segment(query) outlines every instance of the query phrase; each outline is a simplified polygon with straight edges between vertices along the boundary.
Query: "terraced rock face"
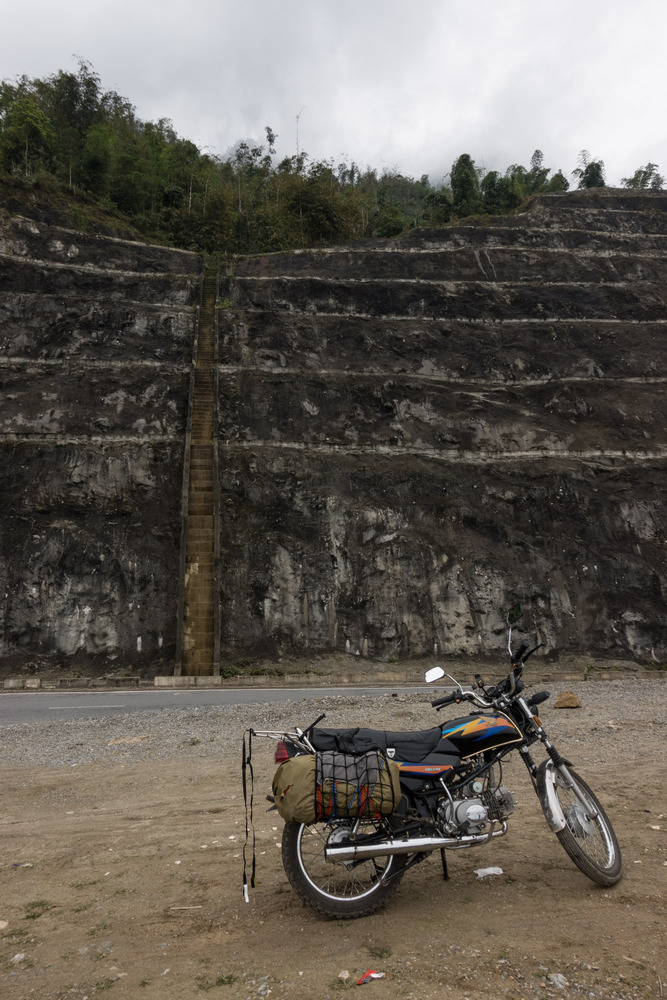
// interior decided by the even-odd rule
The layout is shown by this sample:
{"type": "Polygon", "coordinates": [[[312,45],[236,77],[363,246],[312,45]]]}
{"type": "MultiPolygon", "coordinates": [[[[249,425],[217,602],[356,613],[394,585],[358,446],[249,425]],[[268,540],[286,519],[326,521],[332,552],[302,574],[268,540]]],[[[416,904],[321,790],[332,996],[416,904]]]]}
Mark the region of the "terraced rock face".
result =
{"type": "Polygon", "coordinates": [[[183,458],[201,264],[198,256],[104,237],[90,237],[16,216],[0,229],[0,667],[91,659],[103,668],[132,660],[173,667],[176,646],[182,524],[183,458]]]}
{"type": "Polygon", "coordinates": [[[667,657],[665,547],[667,311],[666,195],[619,192],[580,192],[541,198],[523,215],[346,248],[308,251],[237,260],[221,289],[219,358],[222,650],[229,656],[283,647],[307,651],[330,646],[384,659],[426,653],[493,653],[502,650],[504,608],[520,597],[547,651],[663,660],[667,657]]]}
{"type": "Polygon", "coordinates": [[[496,655],[505,648],[504,610],[521,598],[548,654],[667,660],[666,629],[666,248],[665,195],[602,191],[542,197],[523,215],[351,246],[237,259],[219,281],[214,325],[215,275],[205,285],[206,318],[198,349],[196,307],[201,297],[203,262],[193,254],[79,234],[18,217],[0,224],[0,667],[44,661],[138,662],[153,671],[201,673],[246,657],[336,649],[385,660],[432,653],[496,655]]]}

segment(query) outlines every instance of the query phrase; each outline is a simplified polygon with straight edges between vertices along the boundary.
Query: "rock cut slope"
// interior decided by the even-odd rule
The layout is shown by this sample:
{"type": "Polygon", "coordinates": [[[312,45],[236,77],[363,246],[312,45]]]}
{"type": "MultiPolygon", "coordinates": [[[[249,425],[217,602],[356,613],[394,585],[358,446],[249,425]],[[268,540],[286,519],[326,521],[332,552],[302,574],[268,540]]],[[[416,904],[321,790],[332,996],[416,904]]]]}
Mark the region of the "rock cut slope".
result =
{"type": "Polygon", "coordinates": [[[563,652],[664,660],[667,656],[665,621],[666,349],[667,195],[606,190],[539,197],[524,214],[411,234],[397,240],[238,259],[221,285],[219,319],[221,624],[223,653],[336,648],[385,659],[425,653],[495,653],[503,647],[503,609],[522,598],[548,655],[563,652]]]}
{"type": "Polygon", "coordinates": [[[92,237],[20,215],[0,221],[0,668],[48,662],[139,663],[152,672],[201,672],[250,657],[335,649],[388,661],[421,654],[494,655],[504,648],[504,608],[518,598],[529,608],[525,627],[538,630],[546,655],[568,654],[666,661],[666,270],[665,194],[606,190],[540,197],[522,214],[412,233],[399,239],[228,260],[222,277],[208,267],[206,339],[197,344],[203,261],[195,255],[108,237],[92,237]]]}
{"type": "Polygon", "coordinates": [[[128,660],[173,664],[176,649],[180,562],[184,442],[202,264],[197,255],[108,237],[92,236],[16,215],[0,226],[0,603],[0,662],[23,669],[48,661],[64,664],[72,661],[127,664],[128,660]]]}

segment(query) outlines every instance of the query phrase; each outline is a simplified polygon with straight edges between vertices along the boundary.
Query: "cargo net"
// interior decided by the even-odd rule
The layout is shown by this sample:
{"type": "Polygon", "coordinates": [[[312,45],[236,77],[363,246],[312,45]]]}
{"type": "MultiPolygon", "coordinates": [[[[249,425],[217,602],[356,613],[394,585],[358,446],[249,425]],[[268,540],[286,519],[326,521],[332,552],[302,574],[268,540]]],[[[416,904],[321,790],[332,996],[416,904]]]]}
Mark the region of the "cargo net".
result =
{"type": "Polygon", "coordinates": [[[316,753],[315,762],[315,776],[316,808],[319,819],[350,818],[364,818],[389,814],[396,809],[401,795],[398,767],[378,751],[370,751],[357,757],[334,751],[316,753]]]}

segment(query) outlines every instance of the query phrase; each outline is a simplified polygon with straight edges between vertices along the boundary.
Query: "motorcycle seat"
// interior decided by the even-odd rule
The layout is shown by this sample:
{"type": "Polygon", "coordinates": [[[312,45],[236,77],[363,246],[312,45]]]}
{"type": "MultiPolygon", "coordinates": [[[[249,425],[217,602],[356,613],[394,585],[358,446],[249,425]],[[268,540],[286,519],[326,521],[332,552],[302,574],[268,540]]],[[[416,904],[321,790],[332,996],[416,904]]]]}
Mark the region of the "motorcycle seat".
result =
{"type": "Polygon", "coordinates": [[[379,750],[385,753],[392,750],[388,755],[397,761],[420,762],[436,749],[441,739],[441,729],[437,726],[427,730],[412,732],[397,732],[367,729],[358,727],[353,729],[314,729],[309,739],[317,751],[336,751],[353,755],[365,753],[370,750],[379,750]]]}

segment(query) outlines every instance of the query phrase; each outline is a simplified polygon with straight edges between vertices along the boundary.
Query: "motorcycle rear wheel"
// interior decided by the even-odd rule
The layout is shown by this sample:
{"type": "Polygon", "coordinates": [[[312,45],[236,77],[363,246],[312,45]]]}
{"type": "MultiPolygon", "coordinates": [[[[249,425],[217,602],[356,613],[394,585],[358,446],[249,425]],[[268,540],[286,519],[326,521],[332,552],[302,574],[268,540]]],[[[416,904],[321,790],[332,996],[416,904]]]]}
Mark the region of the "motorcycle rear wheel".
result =
{"type": "MultiPolygon", "coordinates": [[[[341,862],[331,863],[325,860],[324,847],[329,840],[344,842],[352,825],[351,821],[338,820],[331,824],[317,823],[309,825],[286,821],[282,841],[282,861],[290,884],[304,902],[322,914],[337,919],[348,919],[369,915],[382,906],[397,889],[408,859],[405,855],[371,858],[348,865],[341,862]],[[390,881],[381,880],[390,876],[390,881]]],[[[376,833],[383,827],[379,821],[368,820],[362,822],[358,832],[360,836],[376,833]]]]}
{"type": "Polygon", "coordinates": [[[612,886],[620,880],[622,867],[620,847],[610,821],[595,794],[577,773],[568,767],[570,777],[584,797],[589,801],[592,808],[588,811],[558,772],[554,771],[554,787],[567,825],[556,834],[563,848],[577,867],[591,880],[602,886],[612,886]]]}

